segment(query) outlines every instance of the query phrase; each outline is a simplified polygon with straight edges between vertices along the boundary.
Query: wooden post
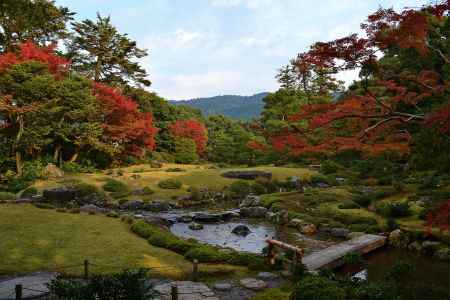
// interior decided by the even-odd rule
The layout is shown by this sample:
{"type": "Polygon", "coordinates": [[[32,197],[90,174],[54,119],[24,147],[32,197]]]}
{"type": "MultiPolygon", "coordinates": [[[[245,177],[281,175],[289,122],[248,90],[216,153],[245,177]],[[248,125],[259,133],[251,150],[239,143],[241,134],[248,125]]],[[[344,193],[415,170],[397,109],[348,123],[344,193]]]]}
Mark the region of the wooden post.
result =
{"type": "Polygon", "coordinates": [[[90,261],[86,260],[84,262],[84,278],[87,279],[88,279],[89,275],[89,262],[90,261]]]}
{"type": "Polygon", "coordinates": [[[171,300],[178,300],[178,288],[174,283],[171,287],[171,300]]]}
{"type": "Polygon", "coordinates": [[[271,243],[269,243],[268,246],[268,257],[270,264],[274,265],[275,263],[274,256],[275,258],[274,249],[274,245],[271,243]]]}
{"type": "Polygon", "coordinates": [[[198,261],[199,260],[195,259],[193,261],[193,270],[192,279],[195,283],[198,279],[198,261]]]}
{"type": "Polygon", "coordinates": [[[20,300],[24,299],[22,297],[22,292],[23,288],[21,284],[19,284],[15,286],[15,298],[16,300],[20,300]]]}

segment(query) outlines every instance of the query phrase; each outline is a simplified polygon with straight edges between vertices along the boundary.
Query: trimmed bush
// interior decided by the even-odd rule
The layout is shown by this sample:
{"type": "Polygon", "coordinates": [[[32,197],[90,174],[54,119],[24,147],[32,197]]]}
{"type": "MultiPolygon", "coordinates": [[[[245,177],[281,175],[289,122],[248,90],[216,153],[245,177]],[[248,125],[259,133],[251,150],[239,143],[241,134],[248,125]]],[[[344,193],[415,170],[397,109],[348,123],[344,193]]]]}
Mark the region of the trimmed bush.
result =
{"type": "Polygon", "coordinates": [[[121,192],[129,191],[129,187],[124,183],[120,181],[114,179],[108,178],[103,186],[103,189],[106,191],[114,193],[123,193],[121,192]]]}
{"type": "Polygon", "coordinates": [[[169,179],[161,181],[158,184],[159,187],[163,189],[180,189],[182,186],[182,182],[178,180],[174,179],[169,179]]]}
{"type": "Polygon", "coordinates": [[[327,278],[315,275],[307,276],[297,283],[291,296],[291,300],[331,300],[329,299],[338,300],[346,300],[346,295],[345,290],[339,287],[337,282],[327,278]]]}
{"type": "Polygon", "coordinates": [[[154,190],[149,187],[144,187],[142,191],[143,193],[143,195],[151,195],[155,193],[154,190]]]}
{"type": "Polygon", "coordinates": [[[325,160],[325,161],[321,163],[321,167],[320,169],[321,173],[326,174],[326,175],[336,173],[340,168],[340,166],[338,164],[331,160],[325,160]]]}
{"type": "Polygon", "coordinates": [[[357,204],[362,207],[368,207],[375,199],[376,198],[372,195],[364,194],[363,195],[359,195],[355,197],[354,196],[353,202],[357,204]]]}
{"type": "Polygon", "coordinates": [[[234,182],[229,186],[229,190],[233,198],[243,198],[250,194],[251,192],[251,184],[248,182],[243,180],[239,180],[234,182]]]}
{"type": "Polygon", "coordinates": [[[411,214],[409,203],[405,202],[401,202],[397,203],[382,203],[376,206],[376,212],[381,215],[388,218],[398,218],[410,216],[411,214]]]}
{"type": "Polygon", "coordinates": [[[159,230],[152,233],[148,240],[150,244],[159,247],[165,248],[173,251],[180,254],[184,254],[197,244],[193,242],[181,239],[173,235],[169,232],[165,232],[161,230],[159,230]]]}
{"type": "Polygon", "coordinates": [[[206,263],[215,263],[226,262],[230,260],[231,259],[231,255],[227,253],[221,252],[214,248],[209,246],[203,245],[196,247],[192,247],[190,250],[185,253],[185,258],[192,261],[196,258],[199,262],[206,263]]]}
{"type": "Polygon", "coordinates": [[[349,201],[342,203],[338,205],[338,208],[341,209],[356,209],[360,208],[360,206],[354,202],[352,201],[349,201]]]}
{"type": "Polygon", "coordinates": [[[4,200],[2,201],[9,200],[14,200],[16,198],[15,194],[7,192],[0,192],[0,200],[4,200]]]}

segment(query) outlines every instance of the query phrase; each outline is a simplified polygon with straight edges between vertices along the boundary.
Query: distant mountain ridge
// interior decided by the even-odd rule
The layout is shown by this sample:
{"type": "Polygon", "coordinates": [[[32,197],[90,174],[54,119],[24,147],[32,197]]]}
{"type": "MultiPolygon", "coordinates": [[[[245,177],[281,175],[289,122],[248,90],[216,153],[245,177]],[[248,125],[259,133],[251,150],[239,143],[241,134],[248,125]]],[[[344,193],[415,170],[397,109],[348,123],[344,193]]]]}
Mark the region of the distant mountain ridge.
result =
{"type": "Polygon", "coordinates": [[[176,105],[185,105],[200,109],[205,116],[216,115],[224,115],[231,118],[239,120],[249,120],[260,117],[264,104],[263,99],[268,93],[264,92],[250,96],[228,95],[215,96],[213,97],[199,98],[187,100],[178,100],[180,101],[171,100],[170,103],[176,105]]]}

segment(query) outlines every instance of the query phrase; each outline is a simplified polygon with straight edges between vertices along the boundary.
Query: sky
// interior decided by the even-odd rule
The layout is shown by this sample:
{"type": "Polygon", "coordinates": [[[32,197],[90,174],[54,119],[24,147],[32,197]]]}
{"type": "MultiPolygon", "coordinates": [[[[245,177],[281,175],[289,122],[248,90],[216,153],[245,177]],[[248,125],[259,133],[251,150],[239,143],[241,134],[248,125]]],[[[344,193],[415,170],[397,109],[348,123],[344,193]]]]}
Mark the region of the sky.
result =
{"type": "MultiPolygon", "coordinates": [[[[150,75],[152,83],[150,90],[167,99],[174,100],[230,94],[249,95],[265,91],[275,91],[279,86],[275,78],[278,69],[287,63],[299,53],[307,50],[310,45],[317,41],[326,41],[345,36],[351,33],[359,32],[359,24],[380,7],[392,7],[399,9],[406,7],[417,7],[425,4],[428,0],[176,0],[55,0],[58,5],[66,6],[76,13],[76,20],[95,19],[97,11],[103,16],[110,15],[112,22],[121,33],[126,33],[137,42],[139,47],[148,50],[149,55],[139,61],[150,75]]],[[[355,72],[340,75],[341,79],[351,82],[355,77],[355,72]]]]}

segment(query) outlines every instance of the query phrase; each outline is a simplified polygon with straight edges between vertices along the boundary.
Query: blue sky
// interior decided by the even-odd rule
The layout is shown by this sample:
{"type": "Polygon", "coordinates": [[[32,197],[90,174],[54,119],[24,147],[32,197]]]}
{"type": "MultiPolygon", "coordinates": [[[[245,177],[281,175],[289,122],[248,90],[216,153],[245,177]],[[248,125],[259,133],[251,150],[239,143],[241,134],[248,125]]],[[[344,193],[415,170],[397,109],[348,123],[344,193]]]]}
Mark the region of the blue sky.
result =
{"type": "MultiPolygon", "coordinates": [[[[111,16],[113,24],[123,33],[127,33],[136,40],[141,48],[149,49],[149,56],[142,60],[142,64],[148,71],[153,84],[150,89],[168,99],[183,99],[228,94],[250,95],[262,91],[274,91],[279,87],[274,77],[278,69],[315,41],[324,41],[344,36],[359,31],[359,25],[368,15],[379,7],[415,7],[425,4],[428,0],[237,0],[56,0],[57,4],[67,6],[77,13],[76,19],[94,18],[97,12],[111,16]]],[[[354,73],[342,74],[342,79],[349,81],[353,78],[354,73]]]]}

